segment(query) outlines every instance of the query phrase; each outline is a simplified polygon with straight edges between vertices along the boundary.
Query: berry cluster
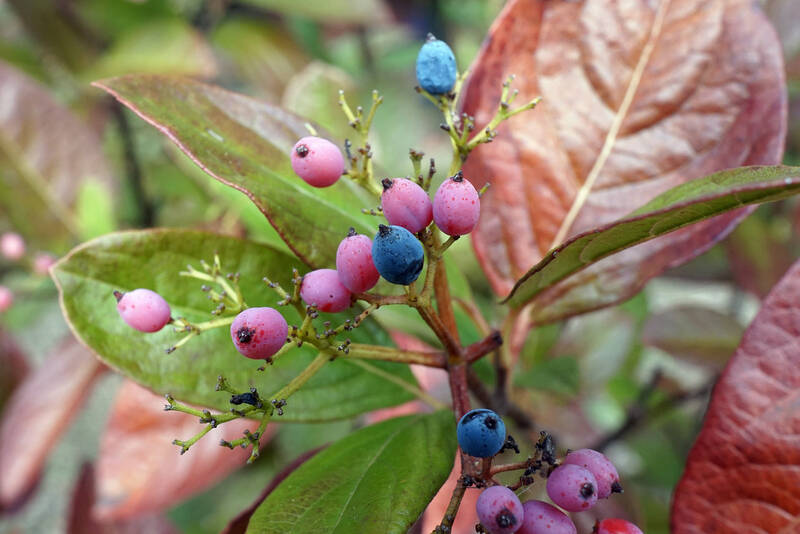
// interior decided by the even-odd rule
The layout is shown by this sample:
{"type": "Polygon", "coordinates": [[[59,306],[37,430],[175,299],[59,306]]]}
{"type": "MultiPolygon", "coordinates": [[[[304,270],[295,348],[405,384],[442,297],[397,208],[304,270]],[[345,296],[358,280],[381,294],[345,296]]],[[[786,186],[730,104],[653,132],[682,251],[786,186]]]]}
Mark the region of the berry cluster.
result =
{"type": "MultiPolygon", "coordinates": [[[[506,471],[518,468],[525,470],[517,487],[534,483],[533,475],[537,472],[547,478],[546,491],[553,503],[567,512],[580,512],[588,510],[600,499],[608,498],[612,493],[622,492],[616,467],[602,453],[589,449],[570,451],[560,462],[555,457],[551,438],[545,434],[537,445],[537,455],[518,465],[500,466],[494,472],[506,471]]],[[[511,488],[496,483],[483,490],[476,503],[476,511],[483,529],[490,534],[506,534],[515,532],[521,534],[577,534],[576,526],[566,514],[549,503],[533,500],[522,503],[511,488]]],[[[490,458],[507,448],[516,448],[513,438],[507,437],[504,423],[496,413],[487,409],[475,409],[466,413],[457,424],[457,439],[464,454],[481,458],[490,458]]],[[[595,531],[604,534],[642,534],[636,526],[621,519],[607,519],[596,524],[595,531]]],[[[470,480],[481,485],[485,485],[484,481],[470,480]]]]}

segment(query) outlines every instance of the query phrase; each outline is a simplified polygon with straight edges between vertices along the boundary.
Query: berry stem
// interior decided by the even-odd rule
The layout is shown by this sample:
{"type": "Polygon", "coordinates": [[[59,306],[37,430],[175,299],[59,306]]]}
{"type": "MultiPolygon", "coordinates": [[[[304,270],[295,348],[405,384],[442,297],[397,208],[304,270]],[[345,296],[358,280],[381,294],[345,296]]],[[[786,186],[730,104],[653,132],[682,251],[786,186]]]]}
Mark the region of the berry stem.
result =
{"type": "Polygon", "coordinates": [[[432,534],[450,534],[455,518],[468,485],[465,476],[461,476],[458,480],[453,492],[449,503],[442,520],[438,526],[432,531],[432,534]]]}

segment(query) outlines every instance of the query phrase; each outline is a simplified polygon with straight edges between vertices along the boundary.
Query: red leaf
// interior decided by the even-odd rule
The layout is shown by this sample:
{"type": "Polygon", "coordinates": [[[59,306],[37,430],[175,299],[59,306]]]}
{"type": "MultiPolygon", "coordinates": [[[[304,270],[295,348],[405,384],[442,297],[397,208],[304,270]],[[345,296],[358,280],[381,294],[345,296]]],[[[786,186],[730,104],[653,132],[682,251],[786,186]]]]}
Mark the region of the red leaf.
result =
{"type": "Polygon", "coordinates": [[[680,534],[713,532],[717,534],[753,532],[765,532],[785,534],[800,532],[800,263],[796,263],[767,297],[760,312],[744,335],[742,342],[715,387],[703,428],[689,455],[686,471],[676,490],[672,508],[672,532],[680,534]]]}
{"type": "Polygon", "coordinates": [[[71,336],[58,347],[46,362],[29,375],[15,391],[5,407],[0,427],[0,509],[12,508],[20,504],[30,493],[38,479],[46,458],[63,431],[77,414],[94,381],[105,368],[99,361],[71,336]]]}
{"type": "MultiPolygon", "coordinates": [[[[543,257],[544,253],[567,237],[620,218],[667,189],[723,168],[780,161],[787,105],[780,46],[763,15],[746,0],[683,0],[643,2],[512,0],[498,17],[472,70],[462,107],[481,124],[487,123],[497,106],[502,79],[516,72],[517,104],[542,95],[542,104],[500,128],[495,142],[479,147],[466,163],[465,174],[479,186],[491,181],[492,187],[482,201],[482,218],[472,240],[479,259],[497,294],[506,295],[515,281],[543,257]]],[[[745,212],[741,211],[683,229],[603,260],[537,297],[534,320],[553,319],[608,305],[634,294],[649,278],[704,251],[731,229],[745,212]]]]}
{"type": "MultiPolygon", "coordinates": [[[[250,450],[239,449],[231,450],[219,445],[221,438],[229,441],[241,437],[245,428],[254,431],[258,425],[257,421],[239,419],[223,424],[196,443],[183,455],[179,455],[179,448],[172,444],[173,439],[186,439],[200,431],[203,427],[194,416],[178,412],[165,412],[163,398],[131,381],[126,381],[118,393],[107,426],[101,439],[100,454],[97,465],[97,500],[93,512],[102,521],[123,519],[164,510],[212,485],[245,464],[250,450]]],[[[271,435],[271,430],[267,429],[267,440],[271,435]]]]}

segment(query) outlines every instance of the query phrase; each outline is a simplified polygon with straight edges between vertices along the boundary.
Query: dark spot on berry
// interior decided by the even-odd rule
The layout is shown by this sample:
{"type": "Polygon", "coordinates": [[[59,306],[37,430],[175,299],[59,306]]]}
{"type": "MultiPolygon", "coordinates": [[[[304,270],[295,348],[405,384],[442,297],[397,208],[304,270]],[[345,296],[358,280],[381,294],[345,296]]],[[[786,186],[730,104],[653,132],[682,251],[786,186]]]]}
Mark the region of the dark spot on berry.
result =
{"type": "Polygon", "coordinates": [[[451,177],[451,180],[455,182],[463,182],[464,178],[463,173],[462,171],[458,171],[455,175],[451,177]]]}
{"type": "Polygon", "coordinates": [[[296,146],[296,153],[297,153],[299,157],[303,158],[307,156],[309,152],[307,145],[303,144],[296,146]]]}
{"type": "Polygon", "coordinates": [[[248,326],[242,326],[237,332],[237,339],[240,344],[246,344],[252,341],[253,337],[255,333],[255,330],[247,327],[248,326]]]}
{"type": "Polygon", "coordinates": [[[586,499],[590,498],[595,492],[594,485],[588,482],[582,485],[580,491],[581,496],[586,499]]]}
{"type": "Polygon", "coordinates": [[[113,295],[115,298],[118,303],[122,298],[125,295],[121,292],[116,290],[114,292],[113,290],[113,295]]]}
{"type": "Polygon", "coordinates": [[[384,191],[385,191],[391,188],[393,184],[393,180],[389,178],[386,178],[381,181],[384,191]]]}
{"type": "Polygon", "coordinates": [[[623,487],[622,486],[619,481],[614,481],[611,486],[611,492],[614,493],[623,493],[624,491],[623,487]]]}
{"type": "Polygon", "coordinates": [[[486,427],[493,430],[498,427],[497,426],[498,422],[496,418],[490,415],[486,416],[483,422],[486,427]]]}
{"type": "Polygon", "coordinates": [[[347,237],[352,237],[357,235],[357,233],[354,227],[350,227],[348,231],[347,237]]]}
{"type": "Polygon", "coordinates": [[[497,525],[501,528],[507,528],[512,526],[516,524],[517,520],[513,513],[509,510],[507,508],[503,508],[496,517],[496,521],[497,525]]]}
{"type": "Polygon", "coordinates": [[[379,226],[379,234],[381,237],[385,237],[389,235],[392,231],[390,227],[382,224],[380,225],[379,226]]]}

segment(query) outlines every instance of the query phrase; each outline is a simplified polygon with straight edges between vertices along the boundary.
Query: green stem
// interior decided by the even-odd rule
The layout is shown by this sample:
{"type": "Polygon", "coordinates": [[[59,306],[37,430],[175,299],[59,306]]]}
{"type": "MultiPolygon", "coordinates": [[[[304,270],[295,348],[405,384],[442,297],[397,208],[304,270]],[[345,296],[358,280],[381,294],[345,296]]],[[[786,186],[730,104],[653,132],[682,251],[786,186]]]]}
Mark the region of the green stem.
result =
{"type": "Polygon", "coordinates": [[[374,345],[356,344],[351,344],[346,359],[372,360],[383,361],[390,361],[402,363],[423,365],[438,368],[446,368],[446,355],[440,351],[416,351],[404,350],[388,347],[374,345]]]}

